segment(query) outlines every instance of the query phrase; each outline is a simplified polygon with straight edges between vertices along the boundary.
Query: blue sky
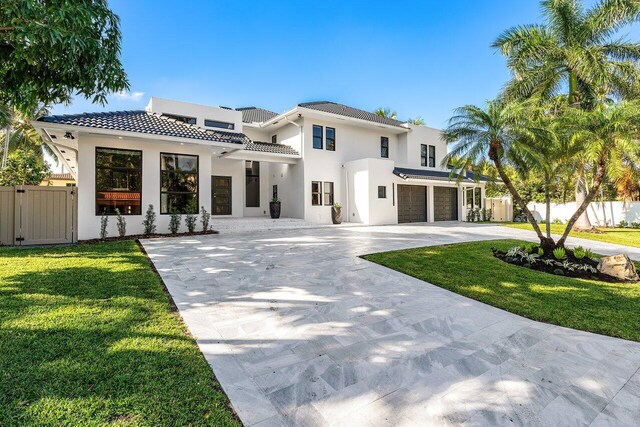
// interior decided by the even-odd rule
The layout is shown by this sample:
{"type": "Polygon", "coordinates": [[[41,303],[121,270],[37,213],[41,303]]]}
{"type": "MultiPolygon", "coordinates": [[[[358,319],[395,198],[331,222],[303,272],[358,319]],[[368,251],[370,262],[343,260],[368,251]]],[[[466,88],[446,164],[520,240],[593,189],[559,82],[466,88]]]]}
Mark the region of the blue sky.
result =
{"type": "MultiPolygon", "coordinates": [[[[210,105],[238,107],[255,105],[281,113],[302,101],[331,100],[367,110],[388,106],[397,111],[400,118],[422,116],[430,127],[443,127],[454,108],[469,103],[479,104],[494,97],[509,77],[502,57],[489,46],[501,31],[514,25],[541,22],[538,0],[485,0],[481,1],[447,0],[381,2],[377,1],[226,1],[110,0],[110,6],[120,17],[123,36],[122,60],[131,82],[131,93],[126,96],[112,96],[108,106],[94,105],[83,99],[76,99],[70,107],[56,106],[55,114],[144,108],[151,95],[210,105]]],[[[630,32],[635,39],[640,34],[635,27],[630,32]]]]}

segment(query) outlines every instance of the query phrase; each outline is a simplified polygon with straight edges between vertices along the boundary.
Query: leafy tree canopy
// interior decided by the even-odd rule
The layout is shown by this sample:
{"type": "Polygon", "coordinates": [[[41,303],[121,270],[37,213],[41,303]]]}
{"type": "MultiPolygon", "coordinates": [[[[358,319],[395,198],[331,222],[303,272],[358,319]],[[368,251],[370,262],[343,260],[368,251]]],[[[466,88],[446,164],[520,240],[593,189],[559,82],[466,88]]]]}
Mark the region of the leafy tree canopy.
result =
{"type": "Polygon", "coordinates": [[[50,167],[37,154],[32,151],[19,149],[11,153],[8,158],[6,167],[0,171],[0,186],[37,185],[50,175],[50,167]]]}
{"type": "Polygon", "coordinates": [[[22,111],[31,111],[41,104],[49,105],[68,101],[75,92],[103,105],[109,92],[128,90],[129,84],[119,58],[121,38],[119,19],[108,7],[106,0],[3,0],[0,10],[0,103],[11,105],[22,111]]]}

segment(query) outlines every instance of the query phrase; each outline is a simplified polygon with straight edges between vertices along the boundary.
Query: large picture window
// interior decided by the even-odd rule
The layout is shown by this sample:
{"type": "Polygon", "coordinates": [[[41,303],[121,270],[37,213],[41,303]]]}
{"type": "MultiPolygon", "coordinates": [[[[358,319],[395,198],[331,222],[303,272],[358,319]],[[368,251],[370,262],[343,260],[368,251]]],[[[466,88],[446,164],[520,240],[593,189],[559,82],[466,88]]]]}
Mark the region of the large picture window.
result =
{"type": "Polygon", "coordinates": [[[181,214],[192,213],[198,213],[198,156],[166,153],[160,153],[161,161],[160,167],[161,175],[160,214],[170,214],[175,211],[181,214]]]}
{"type": "Polygon", "coordinates": [[[256,161],[246,161],[245,165],[246,177],[246,207],[260,207],[260,162],[256,161]]]}
{"type": "Polygon", "coordinates": [[[381,137],[381,143],[380,147],[381,151],[380,154],[382,158],[389,158],[389,141],[388,137],[381,137]]]}
{"type": "Polygon", "coordinates": [[[112,215],[116,213],[117,208],[122,215],[141,215],[142,175],[142,151],[105,148],[97,147],[95,160],[96,176],[96,206],[95,215],[103,214],[112,215]]]}
{"type": "Polygon", "coordinates": [[[313,148],[316,149],[323,149],[323,127],[318,125],[313,125],[313,148]]]}

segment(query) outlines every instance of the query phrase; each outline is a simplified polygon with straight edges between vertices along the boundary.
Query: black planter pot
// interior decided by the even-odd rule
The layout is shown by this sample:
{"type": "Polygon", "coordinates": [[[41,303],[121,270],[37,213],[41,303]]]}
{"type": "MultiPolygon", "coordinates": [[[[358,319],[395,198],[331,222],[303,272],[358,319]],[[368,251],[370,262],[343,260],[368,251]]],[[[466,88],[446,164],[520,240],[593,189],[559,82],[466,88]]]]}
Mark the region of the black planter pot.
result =
{"type": "Polygon", "coordinates": [[[269,205],[271,218],[276,219],[280,217],[281,211],[281,202],[270,202],[269,205]]]}
{"type": "Polygon", "coordinates": [[[342,208],[340,207],[341,208],[332,207],[331,213],[332,219],[333,224],[341,224],[342,222],[342,208]]]}

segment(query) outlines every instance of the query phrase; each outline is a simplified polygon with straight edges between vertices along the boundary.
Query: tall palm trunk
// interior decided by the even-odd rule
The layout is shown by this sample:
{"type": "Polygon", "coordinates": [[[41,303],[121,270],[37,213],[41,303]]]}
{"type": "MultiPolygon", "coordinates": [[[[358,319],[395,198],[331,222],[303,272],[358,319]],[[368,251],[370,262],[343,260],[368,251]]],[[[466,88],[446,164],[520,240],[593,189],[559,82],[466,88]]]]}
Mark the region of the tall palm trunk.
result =
{"type": "MultiPolygon", "coordinates": [[[[576,206],[583,204],[587,196],[586,192],[587,188],[584,171],[583,165],[580,169],[578,177],[576,181],[575,188],[575,192],[576,206]]],[[[575,229],[591,229],[592,226],[585,208],[585,210],[578,218],[575,223],[575,229]]]]}
{"type": "Polygon", "coordinates": [[[549,176],[549,172],[545,170],[545,195],[546,213],[545,217],[546,223],[546,237],[551,240],[551,236],[550,215],[551,217],[550,208],[551,202],[549,184],[550,177],[549,176]]]}
{"type": "Polygon", "coordinates": [[[554,240],[550,237],[545,237],[542,232],[535,218],[518,192],[508,176],[505,172],[499,154],[498,156],[499,142],[494,141],[491,145],[489,157],[493,162],[503,182],[513,197],[515,201],[525,214],[526,218],[532,226],[540,241],[542,247],[544,248],[545,252],[552,250],[555,246],[554,240]]]}
{"type": "Polygon", "coordinates": [[[7,125],[5,129],[5,140],[2,159],[1,169],[4,169],[6,166],[8,155],[10,138],[11,130],[11,126],[7,125]]]}

